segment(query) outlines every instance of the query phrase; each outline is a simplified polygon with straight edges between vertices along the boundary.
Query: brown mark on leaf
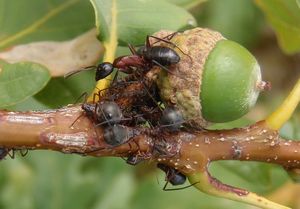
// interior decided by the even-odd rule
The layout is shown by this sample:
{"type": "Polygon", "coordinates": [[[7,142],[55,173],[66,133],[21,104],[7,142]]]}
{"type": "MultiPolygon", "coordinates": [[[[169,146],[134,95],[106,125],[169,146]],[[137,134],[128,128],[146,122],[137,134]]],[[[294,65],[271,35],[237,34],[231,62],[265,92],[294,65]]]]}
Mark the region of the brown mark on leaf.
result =
{"type": "Polygon", "coordinates": [[[88,66],[95,65],[101,56],[104,50],[102,46],[96,37],[96,31],[97,30],[93,29],[71,40],[67,41],[57,42],[59,41],[45,41],[29,43],[30,44],[19,45],[12,47],[3,52],[0,53],[0,58],[10,63],[14,63],[18,62],[25,61],[35,62],[43,65],[48,68],[50,72],[53,77],[62,76],[71,71],[82,68],[88,66]]]}

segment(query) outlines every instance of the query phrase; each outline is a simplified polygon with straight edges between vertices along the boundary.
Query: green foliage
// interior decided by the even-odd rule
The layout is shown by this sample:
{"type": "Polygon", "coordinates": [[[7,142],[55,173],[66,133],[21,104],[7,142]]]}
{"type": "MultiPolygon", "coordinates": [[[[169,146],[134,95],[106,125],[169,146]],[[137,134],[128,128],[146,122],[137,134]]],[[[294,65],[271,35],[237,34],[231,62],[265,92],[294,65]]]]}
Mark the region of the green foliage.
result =
{"type": "Polygon", "coordinates": [[[166,0],[171,3],[179,6],[186,9],[193,9],[193,8],[198,6],[202,3],[208,0],[166,0]]]}
{"type": "Polygon", "coordinates": [[[24,100],[40,91],[47,83],[50,79],[50,75],[46,68],[38,64],[26,62],[22,62],[15,64],[10,64],[0,60],[0,107],[3,107],[13,105],[19,102],[24,100]]]}
{"type": "MultiPolygon", "coordinates": [[[[19,156],[14,160],[8,159],[0,163],[0,208],[10,208],[14,209],[23,208],[55,209],[59,208],[124,209],[154,208],[158,209],[175,208],[182,209],[189,208],[226,209],[253,208],[243,204],[213,197],[200,193],[192,188],[176,192],[163,192],[164,176],[163,172],[150,172],[137,179],[138,167],[130,167],[119,159],[103,159],[87,157],[83,158],[73,155],[65,155],[49,152],[33,151],[24,159],[19,156]],[[156,181],[155,175],[159,175],[159,186],[156,181]]],[[[201,5],[204,0],[146,0],[142,1],[126,0],[116,0],[117,16],[117,33],[119,44],[124,46],[128,43],[139,45],[145,41],[145,36],[161,29],[179,30],[195,24],[194,18],[187,9],[191,10],[200,25],[210,27],[224,33],[224,36],[250,47],[254,46],[259,38],[264,23],[259,10],[248,0],[217,0],[210,0],[201,5]]],[[[1,0],[0,5],[0,50],[20,44],[29,43],[45,40],[68,40],[82,34],[94,26],[96,17],[99,35],[102,41],[110,39],[111,21],[111,1],[97,0],[92,0],[93,6],[87,0],[30,0],[26,1],[12,0],[1,0]],[[93,5],[96,12],[94,16],[93,5]]],[[[94,76],[92,72],[82,73],[67,80],[60,78],[54,78],[49,82],[49,74],[46,68],[34,63],[18,63],[13,65],[0,61],[0,106],[16,104],[12,109],[21,110],[55,108],[74,102],[84,92],[90,92],[94,85],[94,76]],[[47,86],[41,91],[48,81],[47,86]],[[25,101],[21,101],[33,95],[25,101]]],[[[248,188],[259,193],[267,193],[273,191],[287,180],[287,174],[279,167],[262,163],[218,162],[213,164],[211,170],[215,176],[225,182],[236,186],[248,188]]],[[[300,12],[295,3],[300,4],[300,0],[264,1],[260,5],[277,34],[281,45],[286,52],[291,53],[299,51],[299,18],[300,12]]],[[[282,136],[288,136],[292,138],[300,136],[297,128],[299,124],[292,121],[282,131],[282,136]]],[[[220,124],[213,126],[218,129],[237,127],[249,123],[248,119],[243,118],[230,123],[220,124]]],[[[117,55],[128,54],[128,50],[120,46],[117,50],[117,55]]]]}
{"type": "Polygon", "coordinates": [[[205,27],[211,28],[220,32],[224,35],[227,39],[235,41],[247,47],[252,47],[259,37],[263,24],[262,17],[261,13],[252,1],[246,0],[226,0],[226,2],[218,0],[211,0],[204,4],[204,9],[195,13],[199,25],[205,27]]]}
{"type": "Polygon", "coordinates": [[[63,40],[71,38],[84,32],[91,28],[94,24],[92,8],[88,1],[82,0],[67,0],[63,1],[57,0],[53,1],[47,0],[43,1],[37,0],[24,1],[10,0],[0,1],[0,50],[17,44],[45,40],[63,40]]]}
{"type": "MultiPolygon", "coordinates": [[[[84,0],[46,1],[32,0],[29,1],[5,0],[0,2],[0,50],[18,44],[29,43],[44,40],[65,40],[81,34],[94,26],[94,20],[93,9],[89,2],[84,0]]],[[[55,96],[53,97],[45,96],[43,100],[52,100],[50,107],[58,107],[69,102],[74,102],[82,92],[89,90],[87,89],[81,88],[73,98],[59,103],[55,100],[55,96]]],[[[32,82],[31,77],[38,77],[38,74],[34,75],[30,75],[32,76],[26,77],[27,81],[19,84],[17,89],[13,90],[18,94],[20,93],[29,86],[37,85],[32,82]]],[[[49,80],[48,77],[45,82],[30,93],[31,94],[22,95],[22,98],[14,98],[15,101],[8,104],[12,105],[21,101],[30,96],[33,95],[42,89],[49,80]]],[[[10,80],[17,79],[13,73],[10,73],[10,80]]],[[[62,89],[56,88],[57,94],[61,93],[62,89]]],[[[40,105],[30,98],[30,103],[40,105]]],[[[79,86],[82,81],[78,81],[78,83],[73,85],[79,86]]],[[[12,92],[8,90],[4,95],[10,94],[12,92]]],[[[0,101],[1,106],[3,106],[3,100],[0,101]]],[[[0,91],[6,91],[3,87],[0,91]]],[[[32,68],[33,69],[26,69],[32,71],[36,69],[32,68]]],[[[18,108],[23,109],[21,104],[18,108]]],[[[34,68],[37,65],[31,64],[34,68]]],[[[64,92],[69,90],[64,88],[64,92]]],[[[18,71],[22,71],[21,67],[18,71]]]]}
{"type": "MultiPolygon", "coordinates": [[[[268,20],[274,29],[276,33],[281,47],[285,52],[290,54],[300,52],[300,10],[297,6],[296,1],[294,0],[256,0],[258,5],[264,12],[268,20]]],[[[299,6],[299,1],[297,1],[297,2],[299,6]]]]}
{"type": "Polygon", "coordinates": [[[170,3],[163,1],[156,0],[152,1],[120,0],[111,1],[99,0],[90,0],[94,6],[96,17],[96,24],[98,31],[100,40],[103,41],[109,40],[114,29],[113,19],[115,18],[117,29],[117,37],[121,45],[126,45],[129,43],[135,45],[142,45],[145,41],[146,36],[162,29],[167,29],[176,31],[187,26],[195,26],[195,21],[192,15],[185,10],[170,3]],[[157,8],[161,8],[158,11],[157,8]]]}
{"type": "Polygon", "coordinates": [[[35,98],[43,104],[51,108],[59,108],[63,105],[71,104],[76,102],[83,102],[85,98],[81,98],[81,100],[77,101],[81,95],[85,92],[90,93],[95,85],[94,76],[93,72],[85,72],[87,73],[82,73],[78,76],[74,76],[68,79],[60,78],[53,78],[48,84],[42,91],[35,95],[35,98]]]}

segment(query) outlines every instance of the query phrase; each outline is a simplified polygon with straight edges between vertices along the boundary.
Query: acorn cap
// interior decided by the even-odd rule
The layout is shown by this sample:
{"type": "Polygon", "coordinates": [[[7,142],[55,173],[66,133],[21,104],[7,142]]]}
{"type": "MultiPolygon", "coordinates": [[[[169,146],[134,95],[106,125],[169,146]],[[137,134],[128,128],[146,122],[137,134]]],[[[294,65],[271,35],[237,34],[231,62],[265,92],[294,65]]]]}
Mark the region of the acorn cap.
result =
{"type": "MultiPolygon", "coordinates": [[[[218,32],[202,28],[196,28],[175,34],[170,41],[178,47],[162,42],[157,43],[172,48],[180,55],[181,59],[179,63],[168,68],[174,73],[168,73],[164,70],[160,71],[157,82],[160,92],[160,96],[167,106],[176,106],[182,113],[184,118],[194,127],[206,127],[212,122],[227,122],[237,119],[247,113],[251,107],[255,104],[260,90],[257,86],[261,81],[261,72],[256,60],[245,48],[234,42],[227,40],[218,32]]],[[[163,38],[172,33],[171,31],[161,31],[153,35],[158,37],[163,38]]]]}

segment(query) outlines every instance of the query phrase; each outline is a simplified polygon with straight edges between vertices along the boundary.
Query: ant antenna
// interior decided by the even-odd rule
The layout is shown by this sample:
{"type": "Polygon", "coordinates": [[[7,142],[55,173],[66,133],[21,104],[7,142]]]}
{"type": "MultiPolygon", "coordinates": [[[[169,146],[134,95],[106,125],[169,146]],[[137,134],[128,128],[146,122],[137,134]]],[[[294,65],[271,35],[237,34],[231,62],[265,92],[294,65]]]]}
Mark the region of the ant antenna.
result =
{"type": "Polygon", "coordinates": [[[74,76],[73,75],[83,71],[87,71],[92,70],[98,67],[96,66],[86,66],[88,67],[84,67],[84,68],[72,71],[69,72],[64,75],[65,80],[66,79],[70,77],[70,76],[74,76]]]}
{"type": "Polygon", "coordinates": [[[133,46],[134,45],[128,44],[128,47],[133,55],[136,55],[137,53],[137,52],[133,46]]]}

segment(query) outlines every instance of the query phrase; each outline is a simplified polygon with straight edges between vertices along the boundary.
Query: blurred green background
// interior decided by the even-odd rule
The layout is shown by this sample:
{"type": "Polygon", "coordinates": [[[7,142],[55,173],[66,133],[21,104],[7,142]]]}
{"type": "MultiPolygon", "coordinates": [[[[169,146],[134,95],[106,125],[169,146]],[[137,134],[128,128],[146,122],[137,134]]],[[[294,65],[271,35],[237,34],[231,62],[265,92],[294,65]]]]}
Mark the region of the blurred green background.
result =
{"type": "MultiPolygon", "coordinates": [[[[257,208],[243,204],[209,196],[191,188],[185,190],[166,192],[162,191],[165,181],[164,173],[156,169],[154,165],[147,163],[133,167],[126,164],[122,159],[114,158],[98,158],[69,155],[48,151],[32,151],[23,158],[19,155],[14,160],[7,158],[0,163],[0,208],[19,209],[58,209],[62,208],[83,209],[136,209],[140,208],[149,209],[214,209],[257,208]]],[[[189,11],[196,19],[198,26],[207,27],[220,31],[226,38],[236,41],[248,48],[255,56],[261,65],[264,80],[271,81],[272,85],[272,91],[263,93],[260,97],[257,105],[247,116],[231,123],[214,125],[214,128],[227,128],[238,127],[262,119],[279,104],[299,77],[300,71],[300,55],[296,53],[285,54],[283,49],[279,47],[278,40],[273,28],[266,19],[270,13],[263,13],[254,1],[246,0],[210,0],[206,1],[170,0],[170,4],[176,4],[185,10],[189,11]]],[[[269,195],[290,181],[288,176],[284,170],[277,166],[262,163],[248,162],[227,162],[214,162],[210,169],[214,176],[226,183],[247,189],[262,194],[269,195]]],[[[40,110],[52,108],[58,108],[75,101],[84,92],[91,92],[95,84],[93,72],[86,72],[65,80],[61,78],[52,78],[45,88],[36,95],[8,108],[14,110],[40,110]]],[[[67,40],[73,38],[94,27],[95,23],[94,11],[89,1],[74,1],[75,3],[67,10],[51,19],[34,33],[13,43],[17,44],[43,40],[67,40]]],[[[60,0],[46,1],[30,0],[26,1],[10,0],[0,0],[0,29],[0,38],[6,34],[17,33],[19,28],[41,17],[48,11],[65,1],[60,0]]],[[[284,137],[294,139],[300,137],[299,126],[299,111],[281,131],[284,137]]],[[[124,47],[120,47],[117,54],[129,53],[124,47]]],[[[289,203],[294,208],[300,208],[295,201],[289,203]]],[[[163,9],[158,4],[156,10],[163,9]]]]}

